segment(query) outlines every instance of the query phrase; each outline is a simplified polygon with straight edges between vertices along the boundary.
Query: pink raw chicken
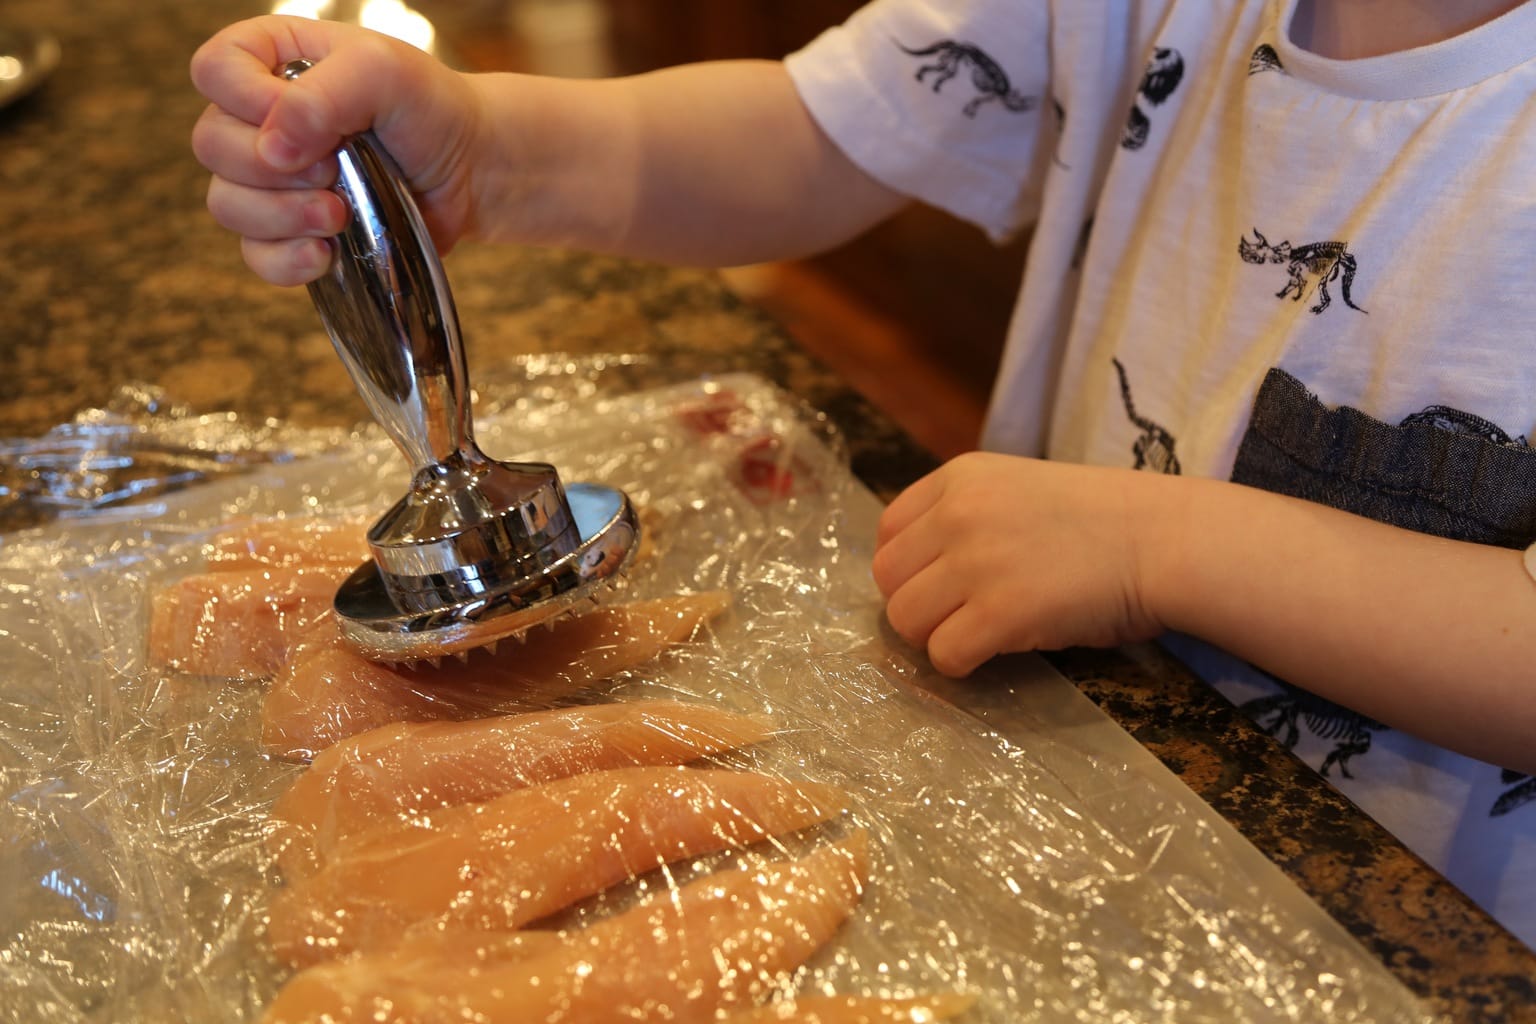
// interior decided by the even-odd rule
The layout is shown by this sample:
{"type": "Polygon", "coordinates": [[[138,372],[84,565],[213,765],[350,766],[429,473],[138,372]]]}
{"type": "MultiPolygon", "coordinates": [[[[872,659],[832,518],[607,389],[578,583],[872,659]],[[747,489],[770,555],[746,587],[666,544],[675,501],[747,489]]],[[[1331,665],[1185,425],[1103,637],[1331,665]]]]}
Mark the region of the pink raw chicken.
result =
{"type": "Polygon", "coordinates": [[[691,639],[701,627],[730,607],[729,595],[721,591],[597,607],[583,615],[531,630],[524,641],[503,641],[496,652],[475,651],[466,663],[447,658],[440,667],[412,669],[382,665],[364,659],[342,644],[334,618],[329,616],[301,639],[269,690],[263,706],[263,743],[269,754],[301,760],[351,736],[389,723],[468,719],[498,713],[544,709],[591,684],[653,658],[669,646],[691,639]]]}
{"type": "Polygon", "coordinates": [[[371,556],[366,540],[367,520],[348,517],[292,517],[283,519],[255,520],[235,525],[212,538],[206,548],[206,560],[210,568],[224,570],[259,566],[334,566],[354,569],[371,556]]]}
{"type": "Polygon", "coordinates": [[[351,571],[345,566],[258,567],[202,573],[185,577],[151,595],[148,662],[154,667],[173,668],[193,674],[239,678],[268,676],[283,664],[290,641],[328,612],[338,585],[351,571]]]}
{"type": "Polygon", "coordinates": [[[633,1024],[638,1021],[698,1024],[715,1021],[720,1010],[748,1006],[766,996],[832,937],[857,904],[870,871],[867,837],[860,831],[840,845],[824,847],[799,860],[750,869],[715,872],[641,906],[574,933],[449,933],[416,935],[390,952],[363,955],[304,971],[288,983],[269,1007],[263,1024],[404,1024],[514,1024],[633,1024]]]}
{"type": "Polygon", "coordinates": [[[701,704],[652,700],[587,706],[462,722],[396,723],[365,732],[326,749],[275,803],[269,818],[268,846],[277,856],[285,878],[291,880],[313,872],[329,849],[346,836],[373,826],[456,805],[487,800],[513,790],[582,773],[639,765],[674,765],[767,739],[774,725],[767,717],[743,715],[701,704]]]}
{"type": "Polygon", "coordinates": [[[513,930],[673,860],[752,844],[828,820],[846,809],[845,794],[825,784],[789,782],[754,773],[672,767],[637,767],[585,774],[509,793],[488,802],[451,808],[405,822],[392,822],[358,834],[334,847],[320,871],[278,891],[272,903],[267,936],[279,959],[299,967],[352,951],[386,948],[410,925],[434,921],[445,929],[513,930]]]}
{"type": "Polygon", "coordinates": [[[781,1002],[730,1015],[722,1024],[924,1024],[957,1016],[975,1004],[974,996],[948,993],[900,999],[856,996],[832,996],[803,998],[781,1002]]]}

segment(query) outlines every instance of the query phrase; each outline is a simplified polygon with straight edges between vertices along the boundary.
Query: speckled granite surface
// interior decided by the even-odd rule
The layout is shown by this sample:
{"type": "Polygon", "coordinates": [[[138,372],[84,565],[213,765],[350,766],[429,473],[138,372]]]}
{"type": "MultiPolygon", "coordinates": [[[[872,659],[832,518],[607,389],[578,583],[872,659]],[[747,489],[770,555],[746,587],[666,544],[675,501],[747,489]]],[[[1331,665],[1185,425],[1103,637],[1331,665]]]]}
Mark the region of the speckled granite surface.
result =
{"type": "MultiPolygon", "coordinates": [[[[150,381],[193,407],[310,425],[351,424],[366,416],[302,290],[273,290],[243,269],[235,244],[203,212],[204,177],[190,155],[186,138],[202,104],[187,82],[185,64],[194,46],[222,24],[259,9],[240,0],[96,0],[81,4],[9,0],[0,18],[49,27],[64,43],[64,65],[43,90],[0,115],[0,436],[35,435],[106,399],[125,381],[150,381]]],[[[1067,652],[1052,659],[1083,690],[1259,847],[1435,1009],[1456,1020],[1536,1021],[1536,957],[1338,795],[1163,654],[1139,648],[1128,652],[1067,652]]],[[[449,260],[472,369],[526,352],[637,353],[656,381],[747,369],[780,383],[830,415],[848,437],[857,474],[887,496],[931,465],[876,412],[793,346],[775,323],[729,294],[712,274],[566,253],[465,247],[449,260]]]]}

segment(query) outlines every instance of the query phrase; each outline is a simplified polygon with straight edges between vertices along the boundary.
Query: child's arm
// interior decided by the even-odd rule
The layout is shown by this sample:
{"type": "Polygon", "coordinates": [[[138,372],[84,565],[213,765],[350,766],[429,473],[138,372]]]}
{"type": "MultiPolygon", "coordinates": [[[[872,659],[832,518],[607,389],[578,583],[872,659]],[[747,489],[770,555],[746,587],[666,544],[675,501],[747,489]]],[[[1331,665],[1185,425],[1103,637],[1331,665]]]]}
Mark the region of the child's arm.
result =
{"type": "Polygon", "coordinates": [[[1524,570],[1519,551],[1434,538],[1320,506],[1225,482],[975,453],[952,461],[899,496],[882,517],[874,568],[894,628],[928,653],[939,671],[962,676],[996,653],[1139,641],[1170,628],[1198,636],[1292,683],[1395,727],[1503,767],[1536,774],[1536,584],[1524,570]]]}
{"type": "Polygon", "coordinates": [[[346,215],[341,200],[326,189],[335,174],[332,156],[342,136],[372,128],[410,181],[436,243],[445,253],[462,237],[564,245],[679,262],[722,265],[804,254],[842,242],[898,209],[905,200],[853,166],[814,124],[781,65],[769,62],[732,62],[687,66],[629,78],[591,81],[457,73],[402,42],[342,24],[269,16],[230,26],[203,45],[191,61],[194,83],[212,102],[193,132],[194,152],[213,173],[207,202],[217,221],[242,235],[245,260],[275,284],[298,284],[320,275],[330,258],[323,239],[338,232],[346,215]],[[300,55],[318,63],[294,82],[275,78],[274,70],[300,55]]]}

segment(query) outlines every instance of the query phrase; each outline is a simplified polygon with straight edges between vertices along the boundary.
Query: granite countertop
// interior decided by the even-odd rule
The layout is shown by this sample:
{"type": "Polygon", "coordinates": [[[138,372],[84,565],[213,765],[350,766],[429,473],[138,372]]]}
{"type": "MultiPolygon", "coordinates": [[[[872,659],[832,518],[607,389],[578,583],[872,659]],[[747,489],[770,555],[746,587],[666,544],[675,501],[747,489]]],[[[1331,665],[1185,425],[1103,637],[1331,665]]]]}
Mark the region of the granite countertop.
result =
{"type": "MultiPolygon", "coordinates": [[[[0,19],[47,27],[63,42],[63,66],[39,92],[0,113],[0,330],[7,371],[0,379],[0,437],[33,436],[111,398],[121,384],[146,381],[195,408],[302,425],[351,425],[367,417],[303,290],[275,290],[244,269],[234,240],[214,225],[202,206],[206,179],[189,152],[188,135],[202,104],[187,80],[186,63],[195,46],[223,24],[261,9],[245,0],[95,0],[88,4],[10,0],[0,19]]],[[[1144,647],[1118,651],[1072,651],[1052,656],[1053,664],[1273,860],[1432,1008],[1458,1020],[1536,1020],[1536,957],[1322,781],[1159,650],[1144,647]]],[[[464,246],[448,260],[472,368],[530,353],[637,353],[658,381],[743,369],[763,375],[825,412],[848,438],[855,473],[886,498],[933,464],[891,423],[800,350],[776,323],[729,292],[714,274],[567,252],[464,246]]]]}

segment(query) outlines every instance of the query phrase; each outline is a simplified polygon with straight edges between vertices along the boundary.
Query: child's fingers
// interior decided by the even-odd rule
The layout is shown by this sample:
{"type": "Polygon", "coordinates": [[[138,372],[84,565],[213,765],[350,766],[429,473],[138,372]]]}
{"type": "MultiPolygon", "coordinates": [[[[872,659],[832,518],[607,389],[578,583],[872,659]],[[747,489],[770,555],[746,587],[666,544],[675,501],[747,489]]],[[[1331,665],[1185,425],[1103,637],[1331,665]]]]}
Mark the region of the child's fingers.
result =
{"type": "Polygon", "coordinates": [[[274,102],[259,126],[255,149],[263,162],[280,171],[295,172],[324,158],[338,148],[346,136],[364,131],[372,127],[377,108],[372,102],[362,103],[346,79],[345,59],[338,57],[317,64],[298,79],[285,83],[284,91],[274,102]]]}
{"type": "Polygon", "coordinates": [[[303,238],[269,241],[242,237],[241,244],[242,255],[247,265],[260,277],[273,284],[287,286],[306,284],[320,277],[330,265],[331,251],[329,243],[321,238],[303,238]]]}
{"type": "Polygon", "coordinates": [[[296,173],[275,171],[262,160],[256,153],[257,128],[210,104],[193,128],[192,146],[195,157],[212,174],[236,183],[261,188],[327,188],[334,184],[337,174],[336,161],[329,157],[296,173]]]}
{"type": "Polygon", "coordinates": [[[997,636],[997,623],[989,620],[976,602],[965,602],[948,615],[930,631],[926,644],[929,660],[938,672],[950,678],[963,678],[1001,651],[997,636]]]}
{"type": "Polygon", "coordinates": [[[883,512],[879,520],[876,537],[877,547],[886,543],[905,529],[938,501],[944,490],[941,467],[912,484],[892,501],[883,512]]]}
{"type": "Polygon", "coordinates": [[[928,633],[928,659],[937,671],[951,679],[963,679],[998,652],[986,622],[975,622],[972,605],[961,605],[928,633]]]}
{"type": "Polygon", "coordinates": [[[965,582],[946,570],[941,562],[933,562],[901,585],[887,600],[886,615],[893,629],[908,642],[919,648],[926,646],[933,631],[965,602],[965,582]]]}
{"type": "Polygon", "coordinates": [[[329,238],[339,234],[345,226],[348,211],[345,202],[334,192],[321,189],[292,190],[255,189],[215,177],[210,183],[207,198],[208,209],[219,224],[241,235],[258,240],[278,240],[303,237],[329,238]]]}
{"type": "MultiPolygon", "coordinates": [[[[422,126],[440,127],[433,119],[436,115],[455,112],[451,104],[441,109],[437,106],[442,93],[435,85],[445,70],[423,51],[388,36],[359,30],[336,42],[330,53],[297,78],[286,83],[262,122],[257,150],[276,167],[297,171],[331,154],[345,137],[371,129],[377,131],[382,142],[389,148],[391,124],[408,126],[402,145],[431,146],[432,140],[423,136],[422,126]]],[[[391,149],[398,160],[403,154],[391,149]]]]}
{"type": "Polygon", "coordinates": [[[945,546],[945,539],[941,531],[926,526],[925,516],[932,510],[928,509],[914,521],[909,523],[900,531],[879,544],[872,558],[871,567],[872,576],[882,594],[888,598],[941,555],[945,546]]]}
{"type": "Polygon", "coordinates": [[[236,118],[260,126],[255,149],[275,171],[299,172],[332,153],[344,137],[372,128],[380,112],[411,104],[420,90],[424,64],[432,59],[406,43],[352,26],[303,18],[264,16],[230,26],[203,45],[192,58],[192,80],[202,94],[236,118]],[[288,63],[303,57],[314,65],[293,81],[282,79],[277,72],[288,63]]]}
{"type": "Polygon", "coordinates": [[[232,24],[209,39],[194,53],[190,67],[192,80],[198,91],[213,103],[245,121],[256,125],[262,122],[286,84],[275,75],[284,64],[298,58],[317,60],[329,53],[337,26],[333,23],[303,18],[264,16],[232,24]]]}

